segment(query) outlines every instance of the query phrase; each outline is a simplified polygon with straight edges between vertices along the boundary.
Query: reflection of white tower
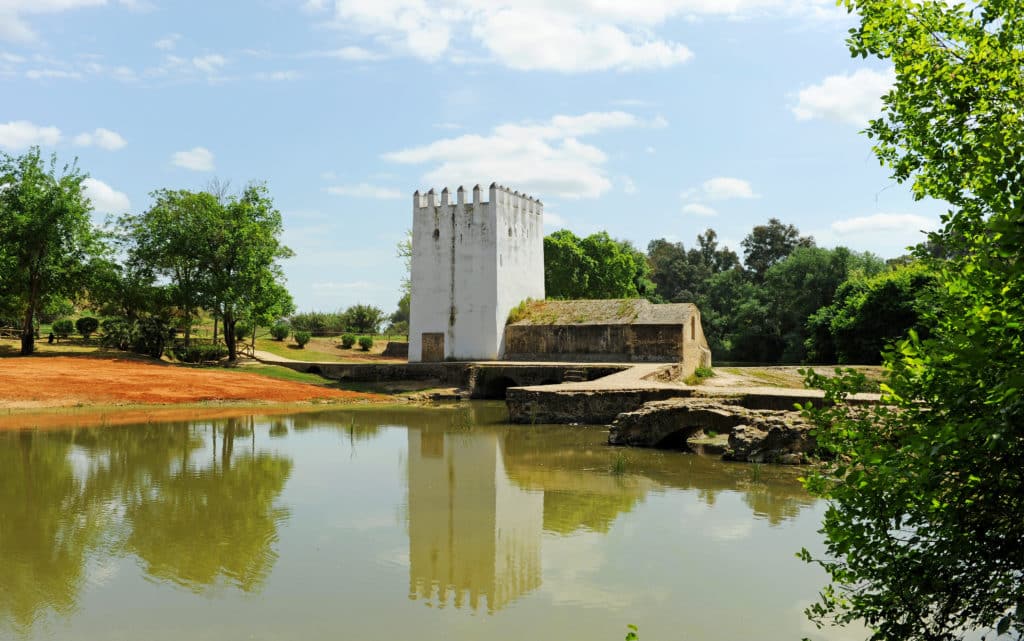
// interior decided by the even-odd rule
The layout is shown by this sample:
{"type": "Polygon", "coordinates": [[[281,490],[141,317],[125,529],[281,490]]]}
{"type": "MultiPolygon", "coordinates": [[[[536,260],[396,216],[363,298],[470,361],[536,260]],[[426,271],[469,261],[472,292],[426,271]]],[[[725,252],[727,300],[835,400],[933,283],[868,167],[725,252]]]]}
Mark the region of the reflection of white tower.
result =
{"type": "Polygon", "coordinates": [[[426,600],[444,606],[451,599],[456,607],[462,607],[468,594],[471,609],[479,608],[481,595],[486,598],[488,611],[494,612],[541,585],[540,551],[543,521],[543,493],[520,490],[509,481],[503,466],[497,434],[457,434],[421,431],[410,428],[408,434],[410,573],[410,598],[426,600]]]}

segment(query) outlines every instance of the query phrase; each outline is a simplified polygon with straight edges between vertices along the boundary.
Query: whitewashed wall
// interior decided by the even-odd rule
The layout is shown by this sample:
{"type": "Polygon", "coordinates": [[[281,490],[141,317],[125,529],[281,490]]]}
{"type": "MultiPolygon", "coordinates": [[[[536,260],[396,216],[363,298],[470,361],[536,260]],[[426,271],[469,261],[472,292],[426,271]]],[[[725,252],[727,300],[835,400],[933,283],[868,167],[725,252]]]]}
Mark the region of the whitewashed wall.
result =
{"type": "Polygon", "coordinates": [[[492,184],[485,203],[478,187],[474,188],[471,199],[460,186],[453,203],[447,188],[439,196],[432,190],[422,197],[417,191],[413,198],[412,279],[409,361],[422,361],[422,333],[445,333],[445,357],[461,360],[494,360],[501,357],[504,325],[510,310],[526,297],[543,298],[543,238],[542,207],[540,202],[492,184]]]}

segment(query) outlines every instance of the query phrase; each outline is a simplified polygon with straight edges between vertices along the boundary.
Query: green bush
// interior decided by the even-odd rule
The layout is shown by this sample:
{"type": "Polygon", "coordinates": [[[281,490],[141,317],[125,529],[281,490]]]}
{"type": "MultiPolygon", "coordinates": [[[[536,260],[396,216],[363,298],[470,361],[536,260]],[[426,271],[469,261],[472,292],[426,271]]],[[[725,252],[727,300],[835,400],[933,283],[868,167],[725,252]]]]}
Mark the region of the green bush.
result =
{"type": "Polygon", "coordinates": [[[351,334],[345,334],[341,336],[341,345],[343,349],[350,349],[356,342],[356,337],[351,334]]]}
{"type": "Polygon", "coordinates": [[[78,333],[82,335],[84,339],[88,340],[92,334],[96,332],[99,326],[99,322],[96,318],[90,317],[80,317],[75,323],[75,328],[77,329],[78,333]]]}
{"type": "Polygon", "coordinates": [[[288,337],[291,331],[290,326],[286,323],[280,322],[275,324],[270,328],[270,332],[273,338],[278,341],[282,341],[288,337]]]}
{"type": "Polygon", "coordinates": [[[52,323],[52,332],[59,338],[67,339],[69,335],[73,333],[75,328],[73,322],[69,319],[61,319],[52,323]]]}
{"type": "Polygon", "coordinates": [[[175,346],[172,351],[176,359],[183,362],[192,363],[198,363],[219,360],[227,356],[227,349],[225,345],[221,344],[193,344],[187,347],[183,346],[175,346]]]}
{"type": "Polygon", "coordinates": [[[236,341],[243,341],[252,334],[252,328],[250,324],[243,322],[238,322],[235,326],[235,337],[236,341]]]}
{"type": "Polygon", "coordinates": [[[136,328],[134,324],[123,318],[111,318],[104,320],[101,324],[103,334],[101,338],[101,342],[104,346],[119,349],[123,351],[129,350],[135,341],[136,335],[136,328]]]}
{"type": "Polygon", "coordinates": [[[137,332],[132,347],[132,351],[156,358],[162,357],[166,345],[171,338],[173,330],[167,322],[159,318],[151,317],[139,319],[136,323],[137,332]]]}
{"type": "Polygon", "coordinates": [[[311,337],[311,333],[306,331],[298,331],[294,333],[293,338],[295,342],[299,347],[299,348],[303,348],[309,341],[311,337]]]}
{"type": "Polygon", "coordinates": [[[358,338],[358,343],[362,351],[369,351],[372,347],[374,343],[373,339],[368,336],[362,336],[358,338]]]}

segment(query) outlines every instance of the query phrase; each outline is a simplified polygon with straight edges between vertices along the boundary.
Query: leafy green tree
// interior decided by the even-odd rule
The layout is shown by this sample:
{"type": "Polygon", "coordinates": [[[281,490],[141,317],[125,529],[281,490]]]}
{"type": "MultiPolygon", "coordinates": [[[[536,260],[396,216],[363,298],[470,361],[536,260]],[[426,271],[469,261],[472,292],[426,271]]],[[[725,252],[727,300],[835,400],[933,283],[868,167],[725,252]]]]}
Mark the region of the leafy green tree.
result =
{"type": "MultiPolygon", "coordinates": [[[[940,199],[952,205],[932,240],[951,256],[944,264],[918,252],[925,264],[937,273],[939,294],[926,311],[932,334],[926,340],[913,333],[886,356],[886,397],[896,410],[882,406],[854,411],[842,403],[819,414],[818,442],[837,453],[837,463],[809,480],[810,489],[831,499],[824,523],[827,555],[817,560],[833,579],[809,613],[818,623],[865,621],[873,639],[939,640],[972,638],[993,632],[1015,640],[1024,637],[1024,377],[1024,209],[1021,186],[1024,175],[1024,7],[1018,1],[990,0],[955,4],[937,0],[846,0],[845,5],[860,17],[848,40],[853,55],[881,57],[894,65],[896,82],[883,101],[883,113],[868,128],[876,153],[898,181],[910,181],[915,196],[940,199]]],[[[840,398],[859,382],[850,377],[829,383],[831,395],[840,398]]]]}
{"type": "Polygon", "coordinates": [[[615,240],[604,231],[581,239],[568,230],[559,230],[544,238],[545,264],[545,285],[547,297],[566,299],[590,299],[635,298],[654,292],[654,284],[649,280],[650,269],[645,255],[626,241],[615,240]]]}
{"type": "Polygon", "coordinates": [[[55,155],[46,164],[37,147],[18,157],[3,154],[0,158],[0,256],[0,298],[6,299],[5,305],[17,313],[21,321],[21,355],[31,355],[34,350],[36,316],[49,300],[77,297],[88,279],[92,259],[103,254],[105,248],[90,218],[91,204],[81,188],[86,177],[74,163],[58,169],[55,155]]]}
{"type": "Polygon", "coordinates": [[[96,332],[99,327],[99,320],[93,317],[83,316],[75,321],[75,328],[84,339],[88,340],[92,334],[96,332]]]}
{"type": "Polygon", "coordinates": [[[744,264],[751,273],[755,282],[761,282],[770,267],[784,259],[798,247],[811,247],[815,245],[813,237],[800,235],[799,231],[794,225],[786,225],[776,218],[771,218],[766,225],[755,226],[751,232],[741,242],[744,254],[744,264]]]}
{"type": "Polygon", "coordinates": [[[807,320],[808,336],[806,343],[809,360],[816,362],[836,362],[844,364],[876,364],[881,362],[883,349],[891,342],[906,336],[908,330],[913,329],[923,338],[929,335],[928,329],[922,322],[920,308],[934,298],[936,276],[933,270],[920,263],[899,266],[873,276],[858,275],[845,282],[837,289],[833,303],[818,310],[807,320]]]}
{"type": "Polygon", "coordinates": [[[796,247],[788,257],[770,267],[765,275],[763,285],[772,310],[771,332],[778,337],[781,351],[773,360],[792,363],[803,362],[807,356],[805,343],[808,337],[807,320],[820,309],[832,304],[837,290],[851,274],[866,275],[878,274],[886,266],[883,260],[869,253],[857,253],[843,247],[828,249],[813,247],[796,247]]]}
{"type": "Polygon", "coordinates": [[[736,254],[727,247],[718,248],[717,232],[710,228],[697,237],[697,246],[687,251],[682,243],[673,243],[663,238],[651,241],[648,246],[648,259],[652,270],[651,279],[655,285],[656,296],[661,300],[672,302],[695,302],[705,293],[708,279],[713,275],[738,267],[740,263],[736,254]]]}
{"type": "Polygon", "coordinates": [[[343,313],[346,321],[346,329],[350,332],[375,334],[386,317],[385,313],[379,308],[371,305],[359,304],[348,307],[343,313]]]}
{"type": "Polygon", "coordinates": [[[209,255],[222,218],[218,215],[222,208],[217,198],[208,193],[183,190],[160,190],[153,193],[154,204],[143,214],[123,216],[119,222],[122,240],[128,253],[127,266],[116,279],[109,281],[110,292],[121,294],[120,304],[136,313],[137,296],[152,291],[147,277],[151,274],[168,279],[167,297],[184,321],[186,346],[190,343],[192,321],[204,301],[205,294],[210,286],[211,270],[209,255]]]}
{"type": "Polygon", "coordinates": [[[230,361],[237,359],[236,322],[254,314],[267,316],[290,307],[290,297],[283,285],[283,273],[279,261],[292,256],[291,250],[279,242],[283,227],[280,213],[275,207],[264,184],[250,184],[240,195],[220,198],[213,209],[214,228],[200,255],[205,271],[204,304],[223,318],[224,336],[230,361]]]}

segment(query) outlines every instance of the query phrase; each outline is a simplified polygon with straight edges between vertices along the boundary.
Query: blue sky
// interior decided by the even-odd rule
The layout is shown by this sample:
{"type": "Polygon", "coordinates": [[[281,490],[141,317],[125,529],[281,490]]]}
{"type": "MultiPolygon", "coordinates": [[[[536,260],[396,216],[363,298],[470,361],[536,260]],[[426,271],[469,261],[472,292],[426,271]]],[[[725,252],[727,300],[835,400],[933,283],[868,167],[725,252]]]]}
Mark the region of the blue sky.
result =
{"type": "Polygon", "coordinates": [[[853,20],[829,0],[258,0],[248,2],[161,0],[0,0],[0,151],[16,154],[35,144],[79,163],[91,176],[88,189],[97,217],[148,208],[150,191],[160,188],[204,188],[214,177],[240,187],[250,180],[266,181],[286,223],[285,241],[297,254],[285,264],[290,288],[300,309],[335,310],[361,301],[394,310],[402,268],[394,247],[410,225],[413,190],[498,182],[543,199],[548,230],[564,227],[582,235],[603,229],[642,248],[660,236],[690,244],[708,226],[734,249],[753,226],[775,216],[814,236],[819,243],[896,256],[938,222],[941,203],[916,201],[879,166],[861,129],[880,107],[879,97],[892,82],[891,70],[883,61],[850,59],[843,40],[853,20]]]}

